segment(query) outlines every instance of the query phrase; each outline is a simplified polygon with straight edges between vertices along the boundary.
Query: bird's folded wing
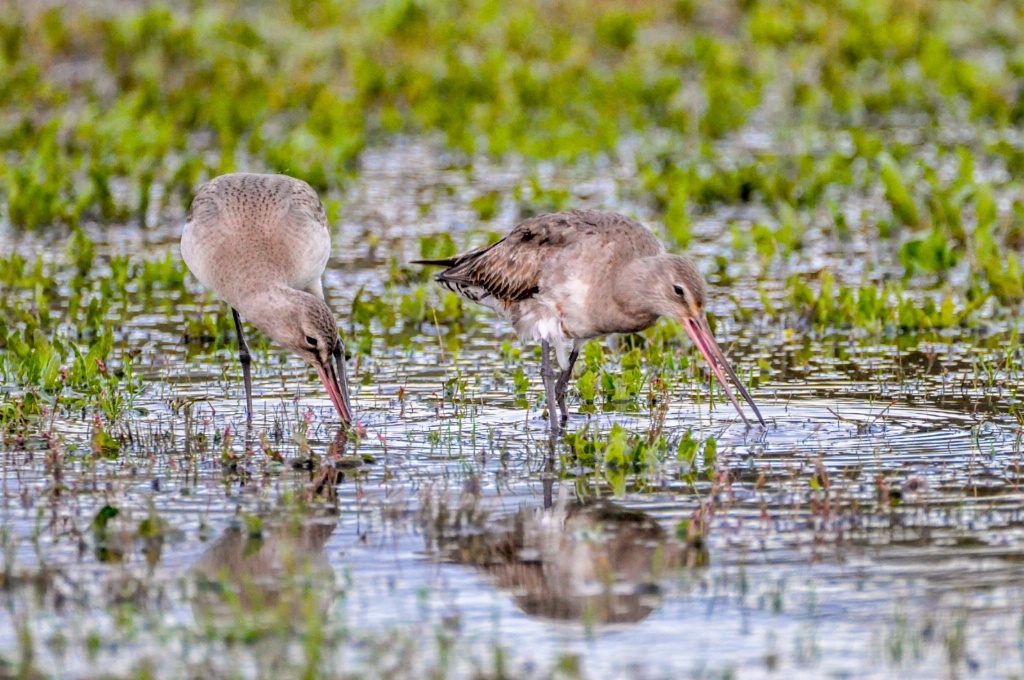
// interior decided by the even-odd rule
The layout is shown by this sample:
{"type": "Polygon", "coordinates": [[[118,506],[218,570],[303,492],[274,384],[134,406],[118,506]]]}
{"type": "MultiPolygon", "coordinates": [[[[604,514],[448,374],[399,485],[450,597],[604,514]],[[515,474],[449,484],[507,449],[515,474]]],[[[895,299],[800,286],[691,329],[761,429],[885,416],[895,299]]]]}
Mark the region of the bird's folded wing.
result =
{"type": "Polygon", "coordinates": [[[502,240],[444,261],[434,262],[450,267],[436,276],[439,281],[454,284],[482,288],[506,305],[536,295],[542,275],[546,269],[557,265],[556,259],[551,256],[559,250],[565,248],[576,235],[576,230],[559,219],[560,214],[541,216],[520,224],[502,240]]]}

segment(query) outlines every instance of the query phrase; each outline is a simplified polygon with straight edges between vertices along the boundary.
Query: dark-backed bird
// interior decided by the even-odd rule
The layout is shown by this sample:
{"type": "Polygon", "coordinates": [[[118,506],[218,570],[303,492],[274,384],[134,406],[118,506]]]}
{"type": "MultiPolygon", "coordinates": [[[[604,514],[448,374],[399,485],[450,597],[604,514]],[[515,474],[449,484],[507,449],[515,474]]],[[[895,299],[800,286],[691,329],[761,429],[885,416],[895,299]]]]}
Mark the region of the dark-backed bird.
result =
{"type": "Polygon", "coordinates": [[[575,210],[539,216],[523,222],[498,242],[450,258],[414,262],[446,267],[434,277],[440,283],[465,298],[491,308],[510,321],[521,338],[542,343],[542,371],[552,432],[561,431],[555,413],[556,403],[564,424],[567,420],[566,388],[583,342],[613,333],[633,333],[649,328],[663,315],[680,321],[692,341],[704,357],[746,425],[750,425],[722,372],[728,375],[763,425],[764,420],[749,394],[729,364],[710,331],[705,312],[708,286],[695,265],[683,256],[667,254],[661,241],[641,223],[620,214],[591,210],[575,210]],[[556,377],[549,358],[552,347],[562,370],[556,377]]]}
{"type": "Polygon", "coordinates": [[[238,173],[215,177],[201,188],[188,211],[181,241],[181,255],[192,274],[232,308],[245,387],[248,423],[252,420],[251,356],[243,334],[241,317],[315,368],[342,420],[349,423],[352,416],[346,382],[344,348],[334,316],[324,299],[321,279],[331,251],[331,237],[325,210],[316,192],[306,182],[283,175],[238,173]]]}

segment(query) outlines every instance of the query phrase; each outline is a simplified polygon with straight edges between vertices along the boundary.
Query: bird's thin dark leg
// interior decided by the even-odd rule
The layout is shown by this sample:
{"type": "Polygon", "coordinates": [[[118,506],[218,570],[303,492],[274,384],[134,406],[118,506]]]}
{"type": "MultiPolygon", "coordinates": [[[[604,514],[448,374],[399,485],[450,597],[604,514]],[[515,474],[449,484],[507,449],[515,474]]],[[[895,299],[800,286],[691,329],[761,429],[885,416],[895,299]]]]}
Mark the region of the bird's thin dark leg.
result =
{"type": "Polygon", "coordinates": [[[550,421],[551,432],[553,436],[557,435],[560,431],[556,414],[554,372],[551,366],[550,353],[550,344],[546,341],[542,341],[542,377],[544,382],[550,421]]]}
{"type": "Polygon", "coordinates": [[[579,352],[579,347],[578,343],[574,341],[571,353],[568,358],[568,365],[559,376],[555,386],[555,397],[561,416],[561,425],[564,429],[568,419],[568,410],[566,404],[566,394],[568,382],[571,378],[575,362],[577,361],[579,352]]]}
{"type": "Polygon", "coordinates": [[[253,408],[252,401],[251,364],[251,357],[250,352],[244,337],[240,317],[236,310],[232,308],[233,317],[237,335],[238,343],[239,360],[242,367],[247,407],[247,423],[251,424],[253,408]]]}

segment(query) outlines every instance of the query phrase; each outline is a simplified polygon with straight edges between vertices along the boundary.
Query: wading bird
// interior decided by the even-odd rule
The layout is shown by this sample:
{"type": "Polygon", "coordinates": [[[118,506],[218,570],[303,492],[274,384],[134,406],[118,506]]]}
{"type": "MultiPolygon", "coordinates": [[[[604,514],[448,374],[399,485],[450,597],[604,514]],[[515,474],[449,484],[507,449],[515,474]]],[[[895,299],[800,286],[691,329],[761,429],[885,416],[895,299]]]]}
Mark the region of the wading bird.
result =
{"type": "Polygon", "coordinates": [[[653,325],[660,316],[678,319],[711,368],[746,425],[750,425],[723,374],[723,368],[764,426],[764,419],[712,336],[705,317],[706,282],[695,266],[685,257],[667,254],[661,241],[641,223],[619,214],[589,210],[574,210],[544,215],[525,221],[496,243],[446,259],[414,262],[445,267],[434,279],[461,296],[495,310],[513,325],[519,337],[540,341],[542,348],[542,370],[552,431],[561,431],[555,413],[556,402],[564,424],[567,419],[566,388],[581,346],[586,340],[614,333],[638,332],[653,325]],[[553,345],[562,372],[556,378],[548,355],[553,345]]]}
{"type": "Polygon", "coordinates": [[[352,419],[345,374],[344,349],[334,316],[324,300],[321,279],[330,253],[331,241],[325,210],[315,191],[304,181],[283,175],[237,173],[215,177],[201,188],[188,211],[181,241],[181,254],[187,266],[200,282],[228,304],[232,309],[245,385],[248,423],[252,420],[251,356],[243,335],[240,316],[316,368],[338,413],[347,424],[352,419]]]}

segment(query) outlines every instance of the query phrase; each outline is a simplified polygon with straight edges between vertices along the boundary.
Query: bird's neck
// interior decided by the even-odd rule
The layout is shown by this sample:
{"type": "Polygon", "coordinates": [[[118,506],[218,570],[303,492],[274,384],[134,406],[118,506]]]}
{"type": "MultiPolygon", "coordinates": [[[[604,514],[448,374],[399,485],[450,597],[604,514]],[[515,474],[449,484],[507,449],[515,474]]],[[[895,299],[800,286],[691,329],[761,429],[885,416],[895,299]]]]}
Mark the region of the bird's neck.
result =
{"type": "Polygon", "coordinates": [[[288,346],[288,334],[294,327],[296,318],[313,295],[307,292],[295,289],[276,282],[251,293],[235,309],[252,325],[279,343],[288,346]]]}
{"type": "Polygon", "coordinates": [[[609,328],[606,332],[617,332],[621,333],[638,332],[654,324],[659,316],[659,312],[651,303],[650,291],[654,289],[656,281],[657,256],[634,259],[618,270],[609,282],[611,289],[609,297],[612,304],[605,305],[604,314],[608,320],[605,325],[609,328]]]}

